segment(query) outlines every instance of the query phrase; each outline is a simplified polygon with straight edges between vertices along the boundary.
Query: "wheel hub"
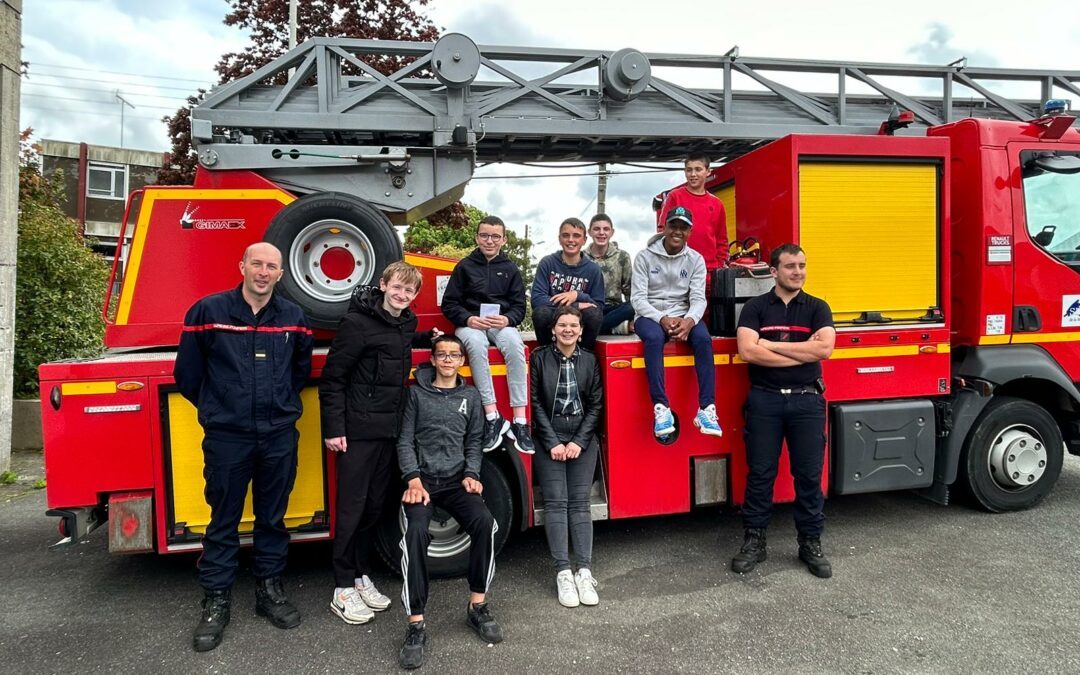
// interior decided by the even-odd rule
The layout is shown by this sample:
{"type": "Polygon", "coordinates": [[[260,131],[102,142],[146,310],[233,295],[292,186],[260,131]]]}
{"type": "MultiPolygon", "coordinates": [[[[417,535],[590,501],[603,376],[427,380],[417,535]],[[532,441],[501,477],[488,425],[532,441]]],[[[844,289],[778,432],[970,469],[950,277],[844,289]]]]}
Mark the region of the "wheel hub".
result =
{"type": "Polygon", "coordinates": [[[289,268],[300,289],[308,295],[320,301],[335,302],[351,294],[354,288],[370,282],[374,275],[375,258],[373,246],[367,236],[353,224],[337,219],[325,219],[311,223],[299,233],[292,245],[289,254],[289,268]]]}
{"type": "MultiPolygon", "coordinates": [[[[429,524],[428,531],[431,538],[428,547],[428,555],[432,558],[445,558],[452,557],[468,549],[471,541],[469,536],[454,518],[437,508],[429,524]]],[[[405,524],[403,511],[399,522],[403,532],[405,524]]]]}
{"type": "Polygon", "coordinates": [[[1046,470],[1047,460],[1047,452],[1043,440],[1034,429],[1026,425],[1013,425],[1003,430],[993,441],[988,459],[990,474],[998,485],[1005,489],[1014,490],[1021,489],[1038,482],[1046,470]]]}

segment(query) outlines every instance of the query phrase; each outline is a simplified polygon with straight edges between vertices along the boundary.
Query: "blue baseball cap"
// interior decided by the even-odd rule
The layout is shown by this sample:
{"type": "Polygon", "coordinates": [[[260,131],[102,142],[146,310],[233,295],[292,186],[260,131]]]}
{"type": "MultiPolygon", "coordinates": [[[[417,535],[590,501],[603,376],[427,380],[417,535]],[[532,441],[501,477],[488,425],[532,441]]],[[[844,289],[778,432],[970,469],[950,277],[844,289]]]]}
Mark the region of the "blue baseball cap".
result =
{"type": "Polygon", "coordinates": [[[668,214],[666,221],[666,223],[672,223],[678,221],[683,223],[689,227],[693,227],[692,214],[686,207],[679,206],[671,210],[668,214]]]}

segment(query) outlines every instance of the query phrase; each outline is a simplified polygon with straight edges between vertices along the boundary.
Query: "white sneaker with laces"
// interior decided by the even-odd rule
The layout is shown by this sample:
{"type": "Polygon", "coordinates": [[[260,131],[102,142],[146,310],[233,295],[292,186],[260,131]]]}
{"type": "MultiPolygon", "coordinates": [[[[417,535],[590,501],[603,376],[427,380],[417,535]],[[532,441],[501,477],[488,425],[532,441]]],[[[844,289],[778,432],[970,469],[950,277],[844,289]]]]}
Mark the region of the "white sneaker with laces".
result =
{"type": "Polygon", "coordinates": [[[388,608],[391,604],[391,599],[380,592],[368,576],[364,575],[355,585],[356,590],[365,604],[371,609],[375,611],[382,611],[388,608]]]}
{"type": "Polygon", "coordinates": [[[715,405],[711,404],[703,408],[698,410],[693,422],[695,427],[699,429],[702,434],[720,437],[724,434],[718,422],[715,405]]]}
{"type": "Polygon", "coordinates": [[[355,588],[351,587],[343,589],[335,589],[330,606],[331,610],[348,624],[356,625],[366,623],[374,618],[374,613],[365,603],[355,588]]]}
{"type": "Polygon", "coordinates": [[[589,569],[585,568],[580,568],[575,576],[575,582],[579,599],[582,604],[588,606],[595,606],[600,602],[596,591],[597,581],[593,578],[589,569]]]}
{"type": "Polygon", "coordinates": [[[573,575],[570,570],[559,571],[556,580],[559,603],[565,607],[570,608],[577,607],[580,603],[578,595],[578,589],[573,575]]]}

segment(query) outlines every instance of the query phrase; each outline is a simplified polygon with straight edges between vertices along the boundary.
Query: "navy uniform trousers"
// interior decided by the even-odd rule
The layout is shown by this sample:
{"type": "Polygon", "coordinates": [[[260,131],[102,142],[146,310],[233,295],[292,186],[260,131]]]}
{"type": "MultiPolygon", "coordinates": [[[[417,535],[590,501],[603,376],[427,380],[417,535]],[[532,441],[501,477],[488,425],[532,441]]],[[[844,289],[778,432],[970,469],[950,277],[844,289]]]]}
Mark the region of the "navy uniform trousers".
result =
{"type": "Polygon", "coordinates": [[[748,471],[745,497],[742,509],[744,528],[767,528],[770,520],[774,487],[782,445],[786,440],[796,496],[794,515],[797,532],[804,537],[820,537],[824,526],[824,498],[821,487],[825,442],[825,401],[822,395],[808,392],[787,394],[751,387],[745,409],[745,442],[748,471]]]}
{"type": "Polygon", "coordinates": [[[211,432],[204,437],[203,446],[204,459],[205,499],[211,510],[211,519],[202,540],[203,552],[198,564],[200,584],[207,592],[231,588],[236,576],[240,541],[238,532],[249,483],[252,488],[253,508],[255,521],[253,535],[254,552],[252,570],[256,578],[263,579],[278,576],[284,572],[290,538],[284,522],[289,497],[296,477],[298,432],[292,424],[283,430],[270,433],[235,435],[211,432]]]}

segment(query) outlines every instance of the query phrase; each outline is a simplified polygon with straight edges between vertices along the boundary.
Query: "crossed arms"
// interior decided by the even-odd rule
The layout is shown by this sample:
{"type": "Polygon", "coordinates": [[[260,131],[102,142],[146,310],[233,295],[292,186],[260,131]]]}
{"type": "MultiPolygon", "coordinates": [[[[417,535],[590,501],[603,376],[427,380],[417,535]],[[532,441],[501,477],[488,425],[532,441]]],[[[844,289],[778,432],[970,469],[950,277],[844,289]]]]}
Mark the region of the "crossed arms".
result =
{"type": "Polygon", "coordinates": [[[785,367],[817,362],[829,358],[834,348],[836,333],[834,328],[830,326],[822,328],[813,333],[809,339],[803,342],[777,342],[763,339],[756,330],[744,326],[737,329],[737,341],[739,356],[748,363],[768,367],[785,367]]]}

